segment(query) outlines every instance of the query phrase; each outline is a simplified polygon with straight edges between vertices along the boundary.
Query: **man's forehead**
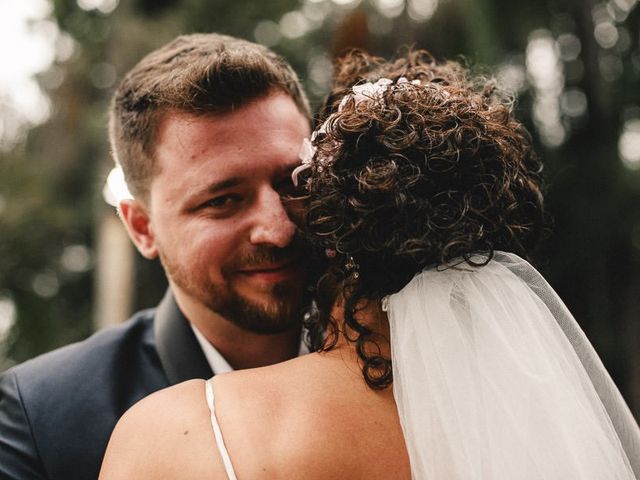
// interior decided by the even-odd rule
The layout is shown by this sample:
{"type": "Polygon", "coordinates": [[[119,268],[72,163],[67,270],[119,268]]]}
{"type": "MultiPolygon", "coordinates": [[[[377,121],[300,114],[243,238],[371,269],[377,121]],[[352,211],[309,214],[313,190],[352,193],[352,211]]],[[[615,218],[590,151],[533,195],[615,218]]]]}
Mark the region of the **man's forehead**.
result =
{"type": "Polygon", "coordinates": [[[281,121],[267,116],[262,118],[250,115],[229,117],[222,117],[212,114],[198,115],[181,112],[173,114],[167,114],[159,126],[155,144],[157,151],[164,146],[169,146],[192,149],[200,144],[209,148],[232,149],[260,148],[265,144],[270,144],[293,139],[297,140],[309,135],[310,130],[309,125],[305,118],[301,116],[294,116],[290,119],[281,121]]]}
{"type": "Polygon", "coordinates": [[[197,112],[178,108],[166,108],[159,116],[158,124],[162,125],[167,119],[170,119],[185,124],[201,122],[212,123],[220,123],[221,127],[229,124],[236,117],[242,116],[245,113],[251,115],[262,112],[269,107],[274,107],[281,111],[287,111],[297,114],[303,121],[306,126],[310,128],[311,122],[306,113],[302,112],[293,99],[287,94],[278,90],[275,90],[269,93],[246,101],[236,106],[232,105],[227,109],[212,111],[201,111],[197,112]]]}
{"type": "Polygon", "coordinates": [[[293,101],[285,94],[260,100],[266,105],[244,111],[250,115],[199,114],[177,110],[169,110],[164,115],[155,144],[155,158],[160,176],[167,177],[177,176],[173,184],[206,185],[262,175],[272,176],[286,175],[299,164],[299,151],[303,138],[309,134],[309,127],[305,117],[301,115],[293,101]]]}
{"type": "Polygon", "coordinates": [[[174,152],[163,151],[158,157],[160,169],[154,178],[166,184],[168,188],[182,189],[191,193],[216,191],[244,184],[254,183],[265,180],[273,181],[289,175],[300,163],[297,149],[293,149],[285,154],[270,154],[264,151],[257,155],[255,150],[239,145],[229,145],[224,149],[217,149],[210,151],[204,150],[188,155],[183,152],[174,152]]]}

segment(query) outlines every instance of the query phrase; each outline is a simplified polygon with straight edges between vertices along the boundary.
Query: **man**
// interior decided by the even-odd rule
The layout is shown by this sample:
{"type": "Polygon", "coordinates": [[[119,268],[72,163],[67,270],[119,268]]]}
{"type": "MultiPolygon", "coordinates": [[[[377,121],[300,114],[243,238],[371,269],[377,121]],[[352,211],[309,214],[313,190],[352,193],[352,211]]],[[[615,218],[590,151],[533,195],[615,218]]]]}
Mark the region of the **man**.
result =
{"type": "Polygon", "coordinates": [[[192,378],[206,378],[226,370],[267,365],[297,356],[300,348],[300,327],[306,282],[305,253],[287,209],[285,195],[291,186],[290,174],[299,162],[298,154],[303,138],[309,134],[309,107],[293,70],[279,57],[264,47],[222,35],[203,34],[180,37],[144,58],[124,79],[115,94],[110,113],[110,138],[117,163],[121,165],[134,199],[120,201],[119,210],[130,237],[142,255],[148,258],[160,257],[169,281],[169,292],[156,310],[142,311],[123,325],[97,333],[85,341],[36,358],[3,374],[0,380],[0,479],[96,479],[110,433],[119,417],[135,402],[158,389],[192,378]]]}

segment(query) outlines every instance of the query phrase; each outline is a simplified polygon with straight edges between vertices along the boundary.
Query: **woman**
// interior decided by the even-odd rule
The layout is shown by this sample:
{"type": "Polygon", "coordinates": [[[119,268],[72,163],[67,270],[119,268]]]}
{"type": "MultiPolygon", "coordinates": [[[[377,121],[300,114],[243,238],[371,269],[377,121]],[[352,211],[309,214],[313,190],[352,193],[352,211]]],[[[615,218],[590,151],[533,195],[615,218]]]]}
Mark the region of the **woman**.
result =
{"type": "Polygon", "coordinates": [[[511,101],[490,81],[471,77],[456,63],[437,64],[426,52],[412,52],[390,64],[356,51],[338,64],[336,84],[322,111],[322,124],[301,150],[302,165],[292,173],[301,196],[286,199],[293,211],[304,205],[307,236],[326,263],[316,291],[318,311],[309,316],[310,343],[317,352],[278,365],[220,375],[207,382],[193,381],[164,390],[140,402],[124,416],[113,434],[101,472],[101,479],[140,478],[210,478],[523,479],[636,479],[640,473],[640,436],[638,427],[596,355],[566,308],[536,271],[516,254],[526,254],[538,240],[544,224],[539,164],[523,126],[513,118],[511,101]]]}

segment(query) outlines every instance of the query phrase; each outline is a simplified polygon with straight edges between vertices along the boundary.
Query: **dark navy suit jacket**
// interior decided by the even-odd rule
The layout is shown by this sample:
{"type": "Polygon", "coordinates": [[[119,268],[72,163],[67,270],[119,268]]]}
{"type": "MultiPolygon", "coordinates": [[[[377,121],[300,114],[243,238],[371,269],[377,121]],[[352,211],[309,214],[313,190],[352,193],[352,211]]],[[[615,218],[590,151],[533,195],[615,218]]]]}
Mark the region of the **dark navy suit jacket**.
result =
{"type": "Polygon", "coordinates": [[[164,387],[193,378],[210,378],[212,372],[187,321],[169,291],[158,308],[139,312],[124,324],[98,332],[86,340],[51,352],[17,366],[0,375],[0,479],[5,480],[93,480],[97,478],[104,453],[111,433],[121,415],[138,400],[164,387]]]}

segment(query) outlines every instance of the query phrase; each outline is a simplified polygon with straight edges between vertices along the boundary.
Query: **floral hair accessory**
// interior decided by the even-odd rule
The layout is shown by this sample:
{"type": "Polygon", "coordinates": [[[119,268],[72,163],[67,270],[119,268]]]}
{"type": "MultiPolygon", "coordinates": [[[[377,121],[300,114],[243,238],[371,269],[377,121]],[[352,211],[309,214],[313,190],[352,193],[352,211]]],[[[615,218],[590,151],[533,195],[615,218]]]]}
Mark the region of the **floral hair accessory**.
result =
{"type": "MultiPolygon", "coordinates": [[[[317,149],[311,142],[310,138],[304,138],[303,142],[298,155],[302,163],[297,167],[293,171],[291,175],[292,181],[297,188],[298,184],[298,175],[312,166],[312,162],[313,158],[317,151],[317,149]]],[[[311,139],[315,139],[315,132],[311,139]]]]}
{"type": "Polygon", "coordinates": [[[338,111],[340,112],[349,100],[353,99],[356,104],[368,100],[381,100],[389,85],[393,84],[392,80],[386,78],[382,78],[374,83],[368,82],[363,84],[352,86],[352,93],[345,95],[338,107],[338,111]]]}
{"type": "MultiPolygon", "coordinates": [[[[344,107],[350,100],[354,101],[356,105],[364,101],[381,101],[388,88],[394,85],[399,86],[405,84],[421,85],[421,81],[417,79],[410,81],[405,77],[401,77],[396,81],[386,78],[381,78],[374,83],[370,82],[358,85],[354,85],[351,89],[351,93],[345,95],[338,106],[337,113],[341,112],[344,107]]],[[[334,114],[328,117],[325,121],[317,130],[312,133],[311,139],[307,138],[304,139],[299,153],[299,157],[302,163],[292,171],[292,177],[293,184],[297,187],[299,182],[298,177],[301,172],[311,168],[313,160],[317,152],[317,148],[313,145],[318,135],[326,133],[327,127],[334,114]]],[[[333,159],[332,155],[329,157],[319,159],[318,171],[322,171],[324,167],[322,164],[329,164],[333,159]]]]}
{"type": "MultiPolygon", "coordinates": [[[[384,94],[390,86],[394,85],[394,81],[387,78],[382,78],[373,83],[369,82],[352,87],[352,93],[346,95],[339,104],[338,111],[339,112],[343,109],[347,102],[353,99],[356,105],[364,101],[378,100],[382,100],[384,94]]],[[[415,79],[410,82],[406,77],[400,77],[395,83],[397,85],[408,84],[421,85],[420,79],[415,79]]]]}
{"type": "MultiPolygon", "coordinates": [[[[311,139],[307,138],[304,138],[298,156],[302,163],[294,169],[291,175],[293,184],[297,187],[299,183],[298,177],[300,173],[312,167],[314,157],[316,156],[317,148],[313,144],[318,135],[326,132],[326,121],[319,129],[313,132],[311,139]]],[[[317,168],[319,172],[323,171],[325,165],[329,164],[333,160],[333,156],[326,156],[318,159],[319,164],[317,168]]]]}

